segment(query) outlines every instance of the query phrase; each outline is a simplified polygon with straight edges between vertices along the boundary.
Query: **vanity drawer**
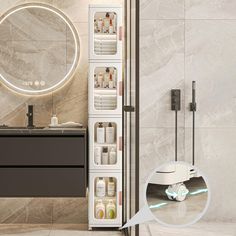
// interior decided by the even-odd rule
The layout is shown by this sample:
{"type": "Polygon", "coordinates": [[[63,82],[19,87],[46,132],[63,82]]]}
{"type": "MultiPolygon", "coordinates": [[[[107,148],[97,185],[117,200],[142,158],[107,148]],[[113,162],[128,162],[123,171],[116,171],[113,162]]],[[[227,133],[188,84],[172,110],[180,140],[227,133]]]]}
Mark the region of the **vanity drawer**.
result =
{"type": "Polygon", "coordinates": [[[0,166],[36,166],[40,165],[45,166],[84,166],[86,162],[86,136],[61,136],[57,137],[40,136],[36,137],[32,136],[12,136],[0,137],[0,166]]]}
{"type": "Polygon", "coordinates": [[[87,171],[83,168],[0,168],[0,197],[85,197],[87,184],[86,185],[87,171]]]}

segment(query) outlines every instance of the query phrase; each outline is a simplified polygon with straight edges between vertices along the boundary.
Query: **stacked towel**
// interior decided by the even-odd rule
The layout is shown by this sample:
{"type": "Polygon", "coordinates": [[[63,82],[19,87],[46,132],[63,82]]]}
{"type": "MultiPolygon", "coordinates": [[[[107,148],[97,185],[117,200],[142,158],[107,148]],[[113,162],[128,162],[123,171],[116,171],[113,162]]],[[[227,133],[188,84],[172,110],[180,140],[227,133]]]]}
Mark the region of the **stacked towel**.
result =
{"type": "Polygon", "coordinates": [[[95,95],[94,100],[94,105],[97,110],[112,110],[116,109],[117,105],[116,99],[116,95],[95,95]]]}
{"type": "Polygon", "coordinates": [[[116,35],[106,35],[96,34],[95,36],[94,45],[94,49],[96,54],[101,55],[115,54],[117,51],[117,40],[116,35]]]}

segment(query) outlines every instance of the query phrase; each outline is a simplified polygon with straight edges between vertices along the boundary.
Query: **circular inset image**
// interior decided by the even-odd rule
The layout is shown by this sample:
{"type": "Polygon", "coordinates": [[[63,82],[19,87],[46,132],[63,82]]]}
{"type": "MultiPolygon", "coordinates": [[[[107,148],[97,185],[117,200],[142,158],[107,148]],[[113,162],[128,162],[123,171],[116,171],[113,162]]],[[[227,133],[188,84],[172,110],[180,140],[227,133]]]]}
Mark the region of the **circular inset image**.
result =
{"type": "Polygon", "coordinates": [[[170,226],[180,226],[180,227],[192,224],[199,220],[205,213],[208,207],[210,199],[210,195],[209,186],[206,178],[199,169],[185,162],[169,162],[159,167],[149,176],[146,191],[146,196],[148,207],[158,222],[170,226]]]}

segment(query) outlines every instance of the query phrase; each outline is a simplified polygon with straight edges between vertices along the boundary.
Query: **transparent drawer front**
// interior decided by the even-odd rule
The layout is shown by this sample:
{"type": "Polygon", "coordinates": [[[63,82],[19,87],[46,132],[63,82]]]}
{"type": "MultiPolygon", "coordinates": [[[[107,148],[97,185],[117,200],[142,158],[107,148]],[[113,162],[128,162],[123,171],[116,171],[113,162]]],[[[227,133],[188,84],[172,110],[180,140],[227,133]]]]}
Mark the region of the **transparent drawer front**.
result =
{"type": "Polygon", "coordinates": [[[99,166],[104,165],[116,165],[117,161],[117,124],[113,122],[96,122],[94,126],[94,164],[99,166]]]}
{"type": "Polygon", "coordinates": [[[94,16],[94,53],[97,55],[113,55],[117,53],[117,14],[114,12],[96,12],[94,16]]]}
{"type": "Polygon", "coordinates": [[[95,110],[113,110],[117,109],[117,69],[114,67],[96,67],[94,71],[94,106],[95,110]]]}
{"type": "Polygon", "coordinates": [[[94,180],[94,218],[97,219],[116,219],[117,217],[117,179],[114,177],[96,177],[94,180]]]}

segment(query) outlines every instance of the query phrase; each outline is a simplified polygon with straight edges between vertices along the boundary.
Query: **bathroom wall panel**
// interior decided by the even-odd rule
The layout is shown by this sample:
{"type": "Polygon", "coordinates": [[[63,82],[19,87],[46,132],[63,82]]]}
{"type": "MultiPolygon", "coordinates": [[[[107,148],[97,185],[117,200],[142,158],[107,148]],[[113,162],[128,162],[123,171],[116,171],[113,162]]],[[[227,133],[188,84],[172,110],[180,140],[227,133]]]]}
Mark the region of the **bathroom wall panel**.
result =
{"type": "Polygon", "coordinates": [[[232,0],[203,0],[185,0],[185,3],[186,19],[236,19],[236,14],[235,16],[236,8],[236,1],[232,0]]]}
{"type": "MultiPolygon", "coordinates": [[[[144,192],[144,186],[148,177],[152,171],[156,168],[161,165],[167,161],[174,161],[175,156],[174,137],[175,133],[173,128],[144,128],[140,127],[140,163],[142,167],[140,170],[140,207],[142,207],[144,203],[144,198],[143,200],[144,192]]],[[[184,160],[184,129],[180,127],[178,134],[178,160],[184,160]]]]}
{"type": "MultiPolygon", "coordinates": [[[[204,218],[206,220],[226,221],[231,222],[235,221],[236,217],[236,210],[235,201],[236,189],[231,186],[236,186],[235,169],[235,163],[236,149],[235,145],[236,135],[236,128],[198,128],[196,131],[196,166],[200,168],[207,176],[210,184],[212,199],[208,210],[204,218]]],[[[191,162],[192,132],[190,128],[185,128],[185,159],[191,162]]]]}
{"type": "MultiPolygon", "coordinates": [[[[186,36],[186,41],[185,45],[186,49],[185,62],[185,66],[186,76],[185,74],[186,111],[188,111],[189,102],[191,101],[191,81],[196,79],[197,85],[196,97],[197,101],[197,110],[196,127],[236,127],[236,94],[235,90],[236,62],[236,24],[234,20],[187,20],[185,32],[186,36]]],[[[185,127],[192,127],[192,115],[190,112],[186,112],[185,118],[185,127]]]]}
{"type": "Polygon", "coordinates": [[[183,19],[184,17],[184,0],[141,0],[140,3],[141,16],[141,20],[146,19],[183,19]]]}
{"type": "MultiPolygon", "coordinates": [[[[180,88],[182,91],[182,108],[184,105],[184,21],[180,20],[142,20],[140,27],[140,88],[140,127],[174,127],[175,118],[174,117],[175,113],[170,108],[170,90],[173,88],[180,88]]],[[[179,124],[178,122],[179,127],[184,127],[184,114],[183,110],[178,113],[179,124]]]]}

